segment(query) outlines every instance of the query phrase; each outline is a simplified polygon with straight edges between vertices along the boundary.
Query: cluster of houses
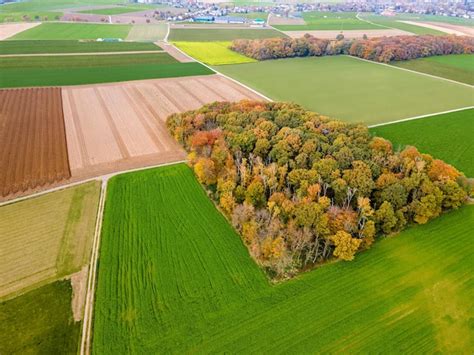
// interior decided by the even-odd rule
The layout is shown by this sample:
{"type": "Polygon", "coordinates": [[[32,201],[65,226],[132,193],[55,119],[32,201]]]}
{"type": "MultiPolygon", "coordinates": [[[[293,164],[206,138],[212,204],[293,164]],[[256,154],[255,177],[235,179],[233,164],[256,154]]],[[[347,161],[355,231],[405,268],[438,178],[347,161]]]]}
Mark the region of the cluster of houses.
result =
{"type": "Polygon", "coordinates": [[[263,18],[259,18],[251,19],[245,17],[235,16],[196,16],[192,18],[192,22],[205,23],[228,24],[249,24],[259,26],[265,26],[267,21],[263,18]]]}

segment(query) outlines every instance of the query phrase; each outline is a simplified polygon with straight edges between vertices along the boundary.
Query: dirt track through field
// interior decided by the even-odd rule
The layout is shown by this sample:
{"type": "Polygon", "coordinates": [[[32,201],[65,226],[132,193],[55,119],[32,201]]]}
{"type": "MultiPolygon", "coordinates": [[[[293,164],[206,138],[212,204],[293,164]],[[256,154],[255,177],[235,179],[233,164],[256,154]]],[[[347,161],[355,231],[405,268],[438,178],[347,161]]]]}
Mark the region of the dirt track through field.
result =
{"type": "Polygon", "coordinates": [[[61,181],[70,177],[61,96],[61,88],[31,88],[26,89],[0,90],[0,198],[15,195],[19,193],[61,181]]]}
{"type": "Polygon", "coordinates": [[[258,95],[219,75],[150,80],[124,83],[63,88],[63,101],[68,149],[73,180],[106,174],[111,172],[181,160],[185,158],[185,153],[168,133],[164,122],[170,114],[199,108],[204,104],[216,101],[236,101],[244,99],[261,99],[258,95]]]}
{"type": "Polygon", "coordinates": [[[446,23],[436,22],[432,22],[410,21],[399,21],[407,24],[419,26],[436,30],[447,33],[448,34],[452,34],[464,36],[466,35],[470,36],[474,36],[474,29],[470,28],[466,26],[456,25],[446,23]]]}

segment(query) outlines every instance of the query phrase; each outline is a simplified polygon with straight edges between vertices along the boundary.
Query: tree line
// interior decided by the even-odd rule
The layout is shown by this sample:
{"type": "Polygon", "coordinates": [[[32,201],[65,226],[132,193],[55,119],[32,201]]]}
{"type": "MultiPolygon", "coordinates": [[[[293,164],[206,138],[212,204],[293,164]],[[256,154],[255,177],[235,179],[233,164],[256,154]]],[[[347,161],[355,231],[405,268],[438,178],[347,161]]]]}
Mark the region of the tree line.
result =
{"type": "Polygon", "coordinates": [[[246,56],[259,60],[298,57],[336,55],[343,54],[350,55],[369,60],[380,62],[400,61],[438,55],[457,54],[469,54],[474,52],[474,37],[449,35],[443,36],[422,35],[414,36],[396,36],[365,39],[345,39],[337,40],[319,39],[307,34],[303,38],[277,38],[248,40],[242,39],[234,40],[231,45],[231,49],[246,56]]]}
{"type": "Polygon", "coordinates": [[[396,233],[412,223],[424,224],[447,210],[458,208],[467,198],[468,182],[464,175],[448,164],[425,154],[410,146],[401,151],[394,151],[391,143],[385,139],[371,136],[365,126],[340,122],[305,110],[295,104],[242,101],[238,103],[221,102],[207,105],[197,110],[169,116],[167,125],[172,134],[189,152],[189,162],[199,180],[242,237],[252,256],[275,277],[290,276],[304,268],[334,257],[345,260],[352,260],[356,252],[370,247],[377,235],[396,233]]]}

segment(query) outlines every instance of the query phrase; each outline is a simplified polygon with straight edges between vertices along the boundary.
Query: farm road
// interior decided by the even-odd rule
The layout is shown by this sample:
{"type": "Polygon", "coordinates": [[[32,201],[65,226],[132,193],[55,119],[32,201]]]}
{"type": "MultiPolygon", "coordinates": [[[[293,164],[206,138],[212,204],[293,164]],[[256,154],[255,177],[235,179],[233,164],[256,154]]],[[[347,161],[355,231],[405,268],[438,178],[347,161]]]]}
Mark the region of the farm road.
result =
{"type": "Polygon", "coordinates": [[[111,52],[90,52],[68,53],[45,53],[23,54],[4,54],[0,55],[0,59],[2,57],[32,57],[55,56],[77,56],[100,55],[116,55],[139,54],[145,54],[164,53],[166,50],[155,50],[151,51],[133,51],[111,52]]]}

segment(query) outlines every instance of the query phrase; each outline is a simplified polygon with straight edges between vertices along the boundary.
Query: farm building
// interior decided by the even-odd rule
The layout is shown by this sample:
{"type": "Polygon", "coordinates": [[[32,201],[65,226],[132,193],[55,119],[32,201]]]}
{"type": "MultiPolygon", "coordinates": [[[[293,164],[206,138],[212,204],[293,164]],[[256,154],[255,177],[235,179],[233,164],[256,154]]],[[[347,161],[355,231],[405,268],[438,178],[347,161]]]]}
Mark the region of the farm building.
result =
{"type": "Polygon", "coordinates": [[[214,22],[214,17],[210,16],[197,16],[192,19],[193,22],[210,23],[214,22]]]}
{"type": "Polygon", "coordinates": [[[222,17],[217,17],[215,20],[216,23],[239,24],[242,24],[247,22],[247,19],[242,17],[226,16],[220,16],[222,17]]]}

